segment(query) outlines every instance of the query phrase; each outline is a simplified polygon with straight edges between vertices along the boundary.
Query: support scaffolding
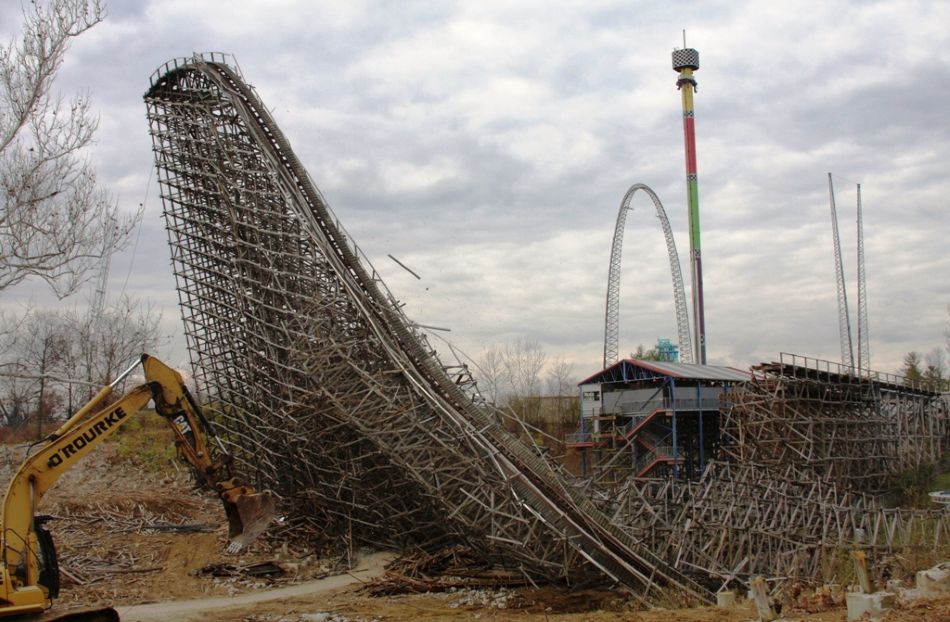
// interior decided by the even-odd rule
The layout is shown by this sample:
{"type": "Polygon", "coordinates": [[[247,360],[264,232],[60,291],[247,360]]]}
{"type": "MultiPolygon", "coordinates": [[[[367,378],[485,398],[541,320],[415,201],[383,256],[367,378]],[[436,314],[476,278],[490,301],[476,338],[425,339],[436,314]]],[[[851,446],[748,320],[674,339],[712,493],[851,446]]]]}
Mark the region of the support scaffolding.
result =
{"type": "Polygon", "coordinates": [[[793,465],[814,471],[819,477],[828,477],[850,489],[872,493],[883,493],[891,487],[896,476],[924,465],[936,465],[950,449],[950,425],[946,400],[940,394],[902,378],[866,371],[856,374],[851,368],[834,363],[782,353],[779,362],[759,365],[751,381],[727,397],[724,420],[724,449],[738,463],[759,463],[771,466],[793,465]]]}
{"type": "Polygon", "coordinates": [[[879,559],[894,553],[945,556],[950,554],[950,512],[938,508],[913,510],[883,507],[874,495],[891,490],[896,476],[922,466],[938,464],[950,452],[950,420],[945,396],[900,377],[863,370],[860,375],[836,363],[782,353],[779,362],[756,366],[751,380],[723,395],[723,450],[728,461],[712,461],[698,482],[667,480],[629,480],[617,495],[605,499],[604,508],[613,520],[675,567],[727,583],[761,575],[814,583],[833,578],[842,550],[860,548],[879,559]]]}
{"type": "Polygon", "coordinates": [[[756,464],[734,464],[712,461],[699,482],[678,482],[671,480],[631,481],[622,494],[612,501],[613,519],[672,565],[722,583],[747,582],[757,575],[809,583],[833,580],[842,550],[862,549],[879,561],[892,553],[946,555],[950,550],[950,512],[941,509],[913,510],[880,507],[872,497],[847,490],[828,478],[817,477],[813,471],[788,465],[779,468],[756,464]]]}

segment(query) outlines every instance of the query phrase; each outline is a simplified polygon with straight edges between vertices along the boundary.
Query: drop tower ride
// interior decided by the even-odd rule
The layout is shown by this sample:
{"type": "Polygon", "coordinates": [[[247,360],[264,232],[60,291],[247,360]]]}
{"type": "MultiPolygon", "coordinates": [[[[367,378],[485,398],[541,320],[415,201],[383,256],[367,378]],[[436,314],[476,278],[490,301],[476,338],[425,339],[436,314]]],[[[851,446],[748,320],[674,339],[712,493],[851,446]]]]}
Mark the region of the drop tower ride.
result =
{"type": "Polygon", "coordinates": [[[695,362],[699,364],[706,364],[706,347],[700,232],[697,167],[693,97],[697,83],[693,74],[699,67],[699,51],[684,46],[683,49],[674,50],[672,56],[673,69],[679,73],[676,84],[681,93],[682,102],[689,223],[690,253],[692,285],[693,321],[694,334],[695,362]]]}

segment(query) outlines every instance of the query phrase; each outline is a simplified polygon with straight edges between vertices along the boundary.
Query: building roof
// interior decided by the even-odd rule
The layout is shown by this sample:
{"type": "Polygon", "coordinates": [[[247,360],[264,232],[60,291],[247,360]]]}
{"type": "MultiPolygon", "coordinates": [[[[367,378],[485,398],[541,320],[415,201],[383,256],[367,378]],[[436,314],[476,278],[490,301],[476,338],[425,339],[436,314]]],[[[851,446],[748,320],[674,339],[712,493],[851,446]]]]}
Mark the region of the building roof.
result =
{"type": "Polygon", "coordinates": [[[705,381],[744,382],[750,380],[752,376],[751,372],[740,370],[732,367],[677,363],[662,361],[631,359],[624,359],[578,383],[585,384],[641,379],[644,375],[634,370],[642,370],[660,376],[671,377],[677,379],[705,381]]]}

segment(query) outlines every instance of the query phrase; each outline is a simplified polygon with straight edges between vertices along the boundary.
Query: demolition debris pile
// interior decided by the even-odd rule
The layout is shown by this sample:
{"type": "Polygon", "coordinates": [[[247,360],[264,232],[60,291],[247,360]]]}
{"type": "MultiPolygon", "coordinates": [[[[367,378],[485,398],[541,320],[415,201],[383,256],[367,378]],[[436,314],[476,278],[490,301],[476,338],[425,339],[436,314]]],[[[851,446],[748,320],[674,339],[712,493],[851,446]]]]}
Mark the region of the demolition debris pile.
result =
{"type": "MultiPolygon", "coordinates": [[[[794,474],[772,479],[773,469],[715,465],[698,484],[628,482],[623,489],[599,496],[577,486],[559,466],[503,429],[481,399],[465,366],[443,364],[337,220],[260,99],[222,54],[172,60],[153,74],[145,99],[186,335],[199,387],[224,427],[232,450],[247,475],[283,496],[292,523],[302,530],[336,536],[348,542],[430,550],[462,544],[483,558],[535,579],[579,582],[608,577],[653,600],[665,588],[674,588],[695,601],[706,601],[721,579],[814,565],[815,530],[849,500],[811,480],[798,483],[794,474]],[[791,515],[808,528],[801,533],[789,533],[784,523],[791,515]],[[776,495],[785,505],[766,507],[776,495]],[[773,559],[784,556],[791,560],[777,566],[773,559]]],[[[756,460],[783,459],[774,452],[752,456],[756,460]]],[[[842,533],[854,527],[843,519],[833,527],[842,533]]]]}

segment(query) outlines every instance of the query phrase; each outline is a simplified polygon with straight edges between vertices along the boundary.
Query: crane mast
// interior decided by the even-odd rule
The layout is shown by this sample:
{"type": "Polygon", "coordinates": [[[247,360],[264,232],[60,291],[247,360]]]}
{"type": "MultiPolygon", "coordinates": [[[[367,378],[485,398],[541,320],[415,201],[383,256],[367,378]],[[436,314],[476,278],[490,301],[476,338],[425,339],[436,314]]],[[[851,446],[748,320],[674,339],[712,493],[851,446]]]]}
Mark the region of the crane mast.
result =
{"type": "Polygon", "coordinates": [[[853,350],[851,329],[841,249],[832,175],[829,171],[828,176],[832,229],[836,276],[840,346],[842,363],[845,367],[853,368],[855,364],[853,350]]]}
{"type": "Polygon", "coordinates": [[[866,287],[865,259],[861,191],[861,186],[857,183],[857,229],[858,295],[858,365],[861,370],[870,370],[870,365],[867,298],[866,287]]]}

